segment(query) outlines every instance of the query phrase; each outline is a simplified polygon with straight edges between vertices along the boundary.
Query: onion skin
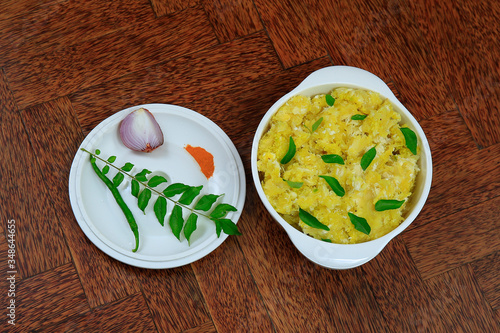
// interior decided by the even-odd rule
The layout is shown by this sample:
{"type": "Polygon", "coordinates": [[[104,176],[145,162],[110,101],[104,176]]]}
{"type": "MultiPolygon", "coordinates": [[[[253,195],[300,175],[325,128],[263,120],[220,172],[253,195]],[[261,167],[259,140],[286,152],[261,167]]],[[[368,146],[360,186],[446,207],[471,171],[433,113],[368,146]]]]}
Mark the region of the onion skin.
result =
{"type": "Polygon", "coordinates": [[[141,108],[132,112],[125,117],[120,124],[119,132],[121,140],[125,146],[132,150],[150,153],[164,143],[164,137],[161,129],[154,116],[147,109],[141,108]]]}

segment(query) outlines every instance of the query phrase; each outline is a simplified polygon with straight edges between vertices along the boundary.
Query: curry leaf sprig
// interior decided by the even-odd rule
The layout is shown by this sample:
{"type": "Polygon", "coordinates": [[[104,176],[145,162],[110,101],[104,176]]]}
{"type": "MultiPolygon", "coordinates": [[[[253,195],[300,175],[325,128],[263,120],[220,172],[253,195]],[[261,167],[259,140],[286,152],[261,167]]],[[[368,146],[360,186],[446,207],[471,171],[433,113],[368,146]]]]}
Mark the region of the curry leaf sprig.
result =
{"type": "Polygon", "coordinates": [[[121,168],[113,164],[117,156],[110,156],[107,160],[99,157],[100,152],[97,148],[94,154],[84,148],[80,149],[89,154],[92,167],[101,180],[105,183],[123,212],[135,236],[136,245],[132,252],[136,252],[139,246],[139,235],[137,223],[131,211],[122,198],[118,187],[126,177],[131,178],[131,194],[137,198],[137,206],[146,215],[146,209],[154,194],[155,200],[153,210],[158,221],[163,227],[168,210],[168,200],[174,205],[170,213],[168,222],[174,236],[179,240],[182,230],[189,243],[191,236],[197,227],[198,216],[204,216],[215,223],[217,238],[223,232],[229,235],[241,235],[235,223],[226,217],[227,213],[238,210],[230,204],[217,202],[222,195],[209,194],[201,195],[202,186],[192,186],[180,183],[174,183],[168,186],[163,190],[159,190],[157,186],[169,182],[165,177],[158,175],[152,175],[151,171],[145,168],[136,174],[132,174],[133,164],[128,162],[121,168]],[[117,171],[113,178],[109,179],[106,175],[112,167],[117,171]],[[106,164],[100,170],[96,163],[97,159],[106,164]],[[184,222],[183,210],[191,211],[188,217],[184,222]],[[192,204],[196,198],[199,198],[194,206],[192,204]],[[180,195],[177,200],[172,197],[180,195]]]}

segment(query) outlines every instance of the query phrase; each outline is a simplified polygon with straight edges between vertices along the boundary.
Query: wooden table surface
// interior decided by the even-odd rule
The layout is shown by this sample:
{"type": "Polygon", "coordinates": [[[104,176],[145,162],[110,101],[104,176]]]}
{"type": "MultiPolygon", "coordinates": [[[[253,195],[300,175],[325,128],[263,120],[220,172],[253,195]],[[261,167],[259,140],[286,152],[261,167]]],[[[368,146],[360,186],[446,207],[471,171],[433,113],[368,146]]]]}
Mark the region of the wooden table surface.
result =
{"type": "Polygon", "coordinates": [[[0,269],[1,331],[92,332],[500,332],[500,112],[500,43],[500,4],[495,1],[280,0],[276,1],[250,0],[82,0],[3,0],[0,5],[0,106],[1,180],[0,269]],[[299,253],[284,232],[264,208],[257,195],[250,172],[250,153],[253,136],[260,120],[269,107],[313,71],[331,65],[347,65],[363,68],[382,78],[417,119],[427,135],[432,150],[434,173],[429,199],[417,219],[372,261],[351,270],[337,271],[316,266],[299,253]],[[126,107],[153,102],[179,105],[196,111],[217,123],[233,141],[243,161],[246,175],[246,201],[238,226],[243,235],[232,236],[206,257],[179,268],[152,270],[128,266],[104,254],[84,235],[74,216],[68,196],[68,180],[71,163],[83,139],[101,121],[126,107]]]}

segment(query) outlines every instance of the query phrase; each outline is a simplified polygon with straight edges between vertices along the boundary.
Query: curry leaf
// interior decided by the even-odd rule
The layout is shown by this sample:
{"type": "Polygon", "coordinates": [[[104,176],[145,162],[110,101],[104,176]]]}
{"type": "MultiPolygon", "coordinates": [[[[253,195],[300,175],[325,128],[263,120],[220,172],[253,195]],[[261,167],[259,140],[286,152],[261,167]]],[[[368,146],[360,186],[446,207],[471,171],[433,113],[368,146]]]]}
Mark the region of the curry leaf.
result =
{"type": "Polygon", "coordinates": [[[333,106],[335,102],[335,98],[333,98],[330,94],[326,94],[325,97],[326,101],[329,106],[333,106]]]}
{"type": "Polygon", "coordinates": [[[369,235],[371,231],[371,228],[366,219],[361,217],[356,216],[356,215],[349,212],[348,215],[352,224],[353,224],[355,229],[367,235],[369,235]]]}
{"type": "Polygon", "coordinates": [[[182,215],[182,209],[179,205],[175,205],[170,216],[169,220],[169,224],[173,233],[176,238],[180,240],[180,234],[183,227],[184,221],[182,215]]]}
{"type": "Polygon", "coordinates": [[[371,163],[375,157],[376,155],[376,151],[375,147],[373,147],[370,149],[362,156],[361,161],[360,163],[363,170],[365,171],[371,163]]]}
{"type": "Polygon", "coordinates": [[[203,186],[201,185],[196,187],[191,187],[186,190],[182,195],[178,201],[180,203],[186,205],[190,205],[196,196],[198,196],[203,186]]]}
{"type": "MultiPolygon", "coordinates": [[[[217,219],[215,220],[216,226],[219,225],[221,229],[225,233],[229,235],[241,235],[236,224],[231,221],[230,219],[226,219],[222,218],[223,219],[217,219]]],[[[218,237],[220,236],[220,232],[219,230],[218,237]]]]}
{"type": "Polygon", "coordinates": [[[140,188],[139,182],[137,180],[133,179],[131,181],[131,193],[134,197],[138,197],[140,188]]]}
{"type": "Polygon", "coordinates": [[[303,182],[296,182],[283,179],[290,187],[295,188],[300,188],[303,184],[303,182]]]}
{"type": "Polygon", "coordinates": [[[282,164],[287,164],[294,156],[296,152],[296,146],[292,137],[293,136],[290,136],[289,141],[289,147],[287,152],[280,162],[282,164]]]}
{"type": "Polygon", "coordinates": [[[107,174],[108,173],[110,169],[109,165],[105,165],[102,170],[103,175],[104,174],[107,174]]]}
{"type": "Polygon", "coordinates": [[[121,169],[122,170],[126,172],[127,172],[131,171],[134,166],[132,163],[127,162],[121,169]]]}
{"type": "Polygon", "coordinates": [[[330,231],[329,227],[325,225],[320,222],[312,215],[301,208],[299,208],[299,217],[305,224],[314,228],[330,231]]]}
{"type": "Polygon", "coordinates": [[[208,194],[206,195],[204,195],[197,203],[194,209],[197,210],[208,211],[217,200],[220,196],[221,195],[208,194]]]}
{"type": "Polygon", "coordinates": [[[338,196],[342,197],[345,195],[345,191],[343,187],[340,185],[339,181],[335,178],[330,176],[320,175],[319,177],[323,178],[328,184],[331,188],[338,196]]]}
{"type": "Polygon", "coordinates": [[[407,148],[415,155],[417,154],[417,137],[415,133],[411,129],[407,128],[400,128],[400,129],[403,134],[404,135],[407,148]]]}
{"type": "Polygon", "coordinates": [[[368,115],[360,114],[355,114],[357,115],[353,115],[351,118],[351,120],[364,120],[367,116],[368,115]]]}
{"type": "Polygon", "coordinates": [[[218,221],[220,220],[213,220],[216,226],[216,234],[219,239],[222,230],[222,226],[220,222],[218,221]]]}
{"type": "Polygon", "coordinates": [[[322,117],[318,119],[312,126],[311,132],[315,132],[318,128],[322,122],[324,118],[322,117]]]}
{"type": "Polygon", "coordinates": [[[167,182],[167,180],[165,177],[157,175],[154,175],[148,182],[148,186],[153,187],[155,187],[161,184],[162,183],[167,182]]]}
{"type": "Polygon", "coordinates": [[[146,182],[147,180],[147,175],[151,173],[152,172],[146,169],[143,169],[142,171],[135,175],[135,177],[138,181],[142,182],[146,182]]]}
{"type": "Polygon", "coordinates": [[[405,201],[406,200],[397,201],[399,200],[380,200],[376,202],[375,206],[375,210],[378,211],[383,211],[388,210],[397,209],[401,207],[405,201]]]}
{"type": "Polygon", "coordinates": [[[334,154],[328,154],[320,156],[325,163],[335,163],[339,164],[344,165],[344,161],[342,157],[340,155],[334,154]]]}
{"type": "Polygon", "coordinates": [[[180,183],[176,183],[169,185],[163,192],[163,194],[167,197],[172,197],[178,194],[185,192],[191,186],[180,183]]]}
{"type": "Polygon", "coordinates": [[[165,198],[159,195],[154,205],[154,211],[157,218],[159,222],[163,227],[164,225],[164,220],[166,215],[167,209],[167,202],[165,198]]]}
{"type": "Polygon", "coordinates": [[[145,209],[147,206],[151,197],[152,192],[151,191],[150,189],[146,188],[139,194],[138,199],[138,206],[145,214],[145,209]]]}
{"type": "Polygon", "coordinates": [[[115,187],[117,187],[121,184],[124,179],[124,175],[122,173],[118,172],[113,179],[112,182],[115,187]]]}
{"type": "Polygon", "coordinates": [[[210,218],[216,219],[221,218],[227,215],[228,212],[233,211],[237,211],[237,209],[233,206],[229,204],[225,203],[219,203],[214,209],[210,215],[210,218]]]}
{"type": "Polygon", "coordinates": [[[188,241],[189,244],[190,242],[190,238],[193,232],[196,230],[197,226],[197,221],[198,217],[196,214],[192,213],[191,213],[188,218],[184,226],[184,235],[188,241]]]}
{"type": "Polygon", "coordinates": [[[107,160],[109,163],[113,163],[116,159],[116,156],[111,156],[110,157],[109,156],[107,160]]]}

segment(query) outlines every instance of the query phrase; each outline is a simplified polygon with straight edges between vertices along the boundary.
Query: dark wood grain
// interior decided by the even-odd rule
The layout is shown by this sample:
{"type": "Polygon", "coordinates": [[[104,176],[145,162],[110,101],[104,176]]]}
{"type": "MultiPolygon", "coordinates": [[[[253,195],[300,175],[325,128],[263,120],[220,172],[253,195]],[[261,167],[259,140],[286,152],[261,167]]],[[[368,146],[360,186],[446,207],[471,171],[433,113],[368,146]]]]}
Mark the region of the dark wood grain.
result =
{"type": "Polygon", "coordinates": [[[365,277],[372,290],[379,308],[385,320],[385,325],[393,332],[415,331],[419,332],[428,331],[442,331],[442,327],[432,314],[431,304],[432,300],[425,289],[425,285],[421,279],[419,271],[412,262],[412,258],[401,238],[396,238],[385,247],[379,255],[362,267],[366,275],[365,277]]]}
{"type": "Polygon", "coordinates": [[[158,331],[161,332],[178,332],[202,325],[211,318],[207,310],[204,298],[200,291],[196,277],[190,265],[167,270],[146,270],[139,275],[143,293],[158,331]]]}
{"type": "Polygon", "coordinates": [[[265,332],[272,332],[272,323],[268,315],[245,259],[237,244],[237,240],[232,236],[219,248],[205,258],[193,264],[193,268],[198,280],[216,328],[218,332],[241,332],[248,331],[250,326],[254,331],[265,332]]]}
{"type": "Polygon", "coordinates": [[[500,197],[496,198],[454,214],[434,221],[425,225],[406,232],[403,236],[417,268],[424,279],[428,278],[491,254],[500,249],[500,240],[497,231],[500,227],[500,219],[491,217],[500,216],[500,197]],[[457,243],[457,239],[462,240],[457,243]]]}
{"type": "Polygon", "coordinates": [[[207,322],[205,323],[200,325],[196,327],[182,331],[182,333],[213,333],[217,332],[217,331],[213,323],[214,322],[207,322]]]}
{"type": "Polygon", "coordinates": [[[14,18],[7,20],[0,20],[0,30],[4,33],[0,34],[0,66],[11,61],[18,60],[20,56],[33,56],[56,52],[62,48],[106,35],[121,28],[139,23],[155,17],[147,0],[133,2],[120,0],[118,1],[93,1],[83,8],[77,1],[68,1],[51,3],[18,13],[22,19],[14,18]]]}
{"type": "Polygon", "coordinates": [[[58,96],[62,96],[99,83],[116,78],[152,65],[165,62],[174,57],[207,47],[216,43],[216,39],[201,8],[197,7],[177,14],[170,17],[163,17],[156,20],[142,22],[132,26],[105,35],[100,38],[82,42],[39,56],[22,57],[10,62],[5,68],[13,93],[21,108],[48,100],[58,96]]]}
{"type": "Polygon", "coordinates": [[[119,301],[108,304],[93,311],[71,316],[64,321],[53,325],[41,325],[32,331],[34,332],[87,332],[91,331],[112,332],[152,332],[156,330],[154,323],[149,315],[148,307],[141,294],[134,294],[119,301]]]}
{"type": "Polygon", "coordinates": [[[415,224],[419,225],[459,211],[497,197],[500,186],[500,170],[498,166],[500,163],[500,145],[496,145],[485,149],[468,153],[466,150],[460,152],[458,156],[448,155],[447,161],[437,164],[433,168],[433,181],[430,194],[424,208],[415,224]],[[462,200],[457,200],[457,198],[462,198],[462,200]]]}
{"type": "Polygon", "coordinates": [[[50,193],[45,186],[45,182],[38,163],[36,154],[33,150],[11,93],[2,72],[0,72],[0,144],[2,148],[0,152],[3,165],[1,173],[2,187],[0,194],[1,216],[5,231],[8,220],[15,220],[16,230],[18,271],[20,276],[29,277],[71,261],[69,251],[60,227],[57,212],[54,208],[50,199],[50,193]]]}
{"type": "Polygon", "coordinates": [[[63,323],[69,318],[74,315],[87,312],[90,310],[74,267],[69,263],[33,277],[20,281],[18,285],[18,291],[16,294],[16,302],[20,306],[16,309],[20,319],[16,322],[16,327],[22,331],[34,329],[44,325],[63,323]],[[55,285],[59,286],[56,288],[52,287],[55,285]]]}
{"type": "Polygon", "coordinates": [[[0,332],[416,332],[500,332],[499,218],[500,196],[500,61],[500,3],[493,1],[292,0],[187,0],[87,1],[65,0],[5,0],[0,3],[0,178],[0,285],[1,317],[0,332]],[[363,68],[380,77],[419,121],[429,141],[433,160],[433,178],[429,198],[415,221],[367,264],[348,270],[329,270],[310,261],[297,250],[284,230],[272,218],[257,195],[251,172],[251,152],[255,132],[266,110],[314,71],[334,64],[363,68]],[[187,107],[214,121],[231,139],[243,161],[247,198],[238,223],[242,236],[230,236],[221,246],[197,261],[172,269],[144,269],[124,264],[105,254],[88,239],[74,217],[68,194],[68,179],[72,161],[83,139],[97,124],[124,108],[147,103],[165,103],[187,107]],[[16,223],[14,274],[7,260],[12,241],[9,235],[9,220],[16,223]],[[8,324],[8,302],[16,301],[16,326],[8,324]],[[14,285],[16,296],[7,294],[14,285]]]}
{"type": "Polygon", "coordinates": [[[236,1],[228,0],[203,0],[201,2],[204,8],[218,38],[222,42],[226,42],[255,32],[263,29],[258,13],[254,5],[253,1],[247,0],[240,0],[236,1]]]}
{"type": "Polygon", "coordinates": [[[61,226],[70,249],[73,261],[89,303],[92,308],[123,298],[139,291],[138,281],[135,275],[134,270],[124,265],[116,265],[115,260],[103,253],[88,240],[79,227],[73,215],[67,192],[67,185],[71,164],[80,144],[83,139],[83,134],[70,101],[66,98],[60,98],[22,111],[22,116],[33,147],[38,153],[38,161],[52,198],[53,204],[57,209],[61,226]],[[112,288],[107,288],[111,282],[116,285],[112,288]]]}
{"type": "Polygon", "coordinates": [[[485,302],[474,278],[470,266],[466,265],[434,278],[427,281],[427,287],[432,301],[433,315],[443,326],[443,331],[449,332],[452,331],[456,332],[460,331],[469,332],[494,332],[499,330],[494,318],[494,314],[489,305],[485,302]]]}
{"type": "Polygon", "coordinates": [[[199,2],[195,0],[151,0],[152,9],[153,9],[157,17],[163,16],[177,12],[196,5],[199,2]]]}
{"type": "Polygon", "coordinates": [[[326,50],[323,43],[319,40],[319,36],[316,25],[309,12],[305,2],[299,2],[287,0],[276,2],[271,2],[260,0],[254,2],[259,12],[270,38],[275,46],[278,55],[285,69],[326,55],[326,50]]]}
{"type": "Polygon", "coordinates": [[[466,1],[446,2],[432,1],[426,6],[421,6],[416,3],[412,5],[412,10],[424,37],[437,60],[438,69],[443,73],[449,89],[478,145],[484,147],[500,142],[500,119],[499,104],[500,80],[498,74],[500,70],[500,65],[495,53],[499,46],[498,41],[498,28],[496,22],[500,21],[500,12],[497,4],[493,1],[471,2],[466,1]],[[458,29],[467,31],[467,34],[455,34],[458,29]]]}
{"type": "Polygon", "coordinates": [[[496,251],[490,255],[484,257],[476,261],[471,264],[472,267],[479,286],[484,294],[489,303],[494,310],[500,309],[500,281],[498,281],[498,269],[500,266],[500,252],[496,251]]]}
{"type": "Polygon", "coordinates": [[[312,276],[317,294],[322,294],[326,309],[331,313],[336,315],[330,315],[331,326],[327,330],[331,332],[377,332],[386,325],[385,319],[376,301],[375,295],[370,287],[364,271],[359,267],[351,270],[341,271],[334,271],[320,267],[316,267],[312,276]]]}
{"type": "Polygon", "coordinates": [[[35,11],[42,7],[46,6],[50,6],[56,3],[66,1],[64,0],[48,0],[41,3],[40,1],[36,0],[19,1],[15,0],[4,0],[0,5],[0,20],[2,21],[7,19],[11,19],[14,17],[33,11],[35,11]]]}

